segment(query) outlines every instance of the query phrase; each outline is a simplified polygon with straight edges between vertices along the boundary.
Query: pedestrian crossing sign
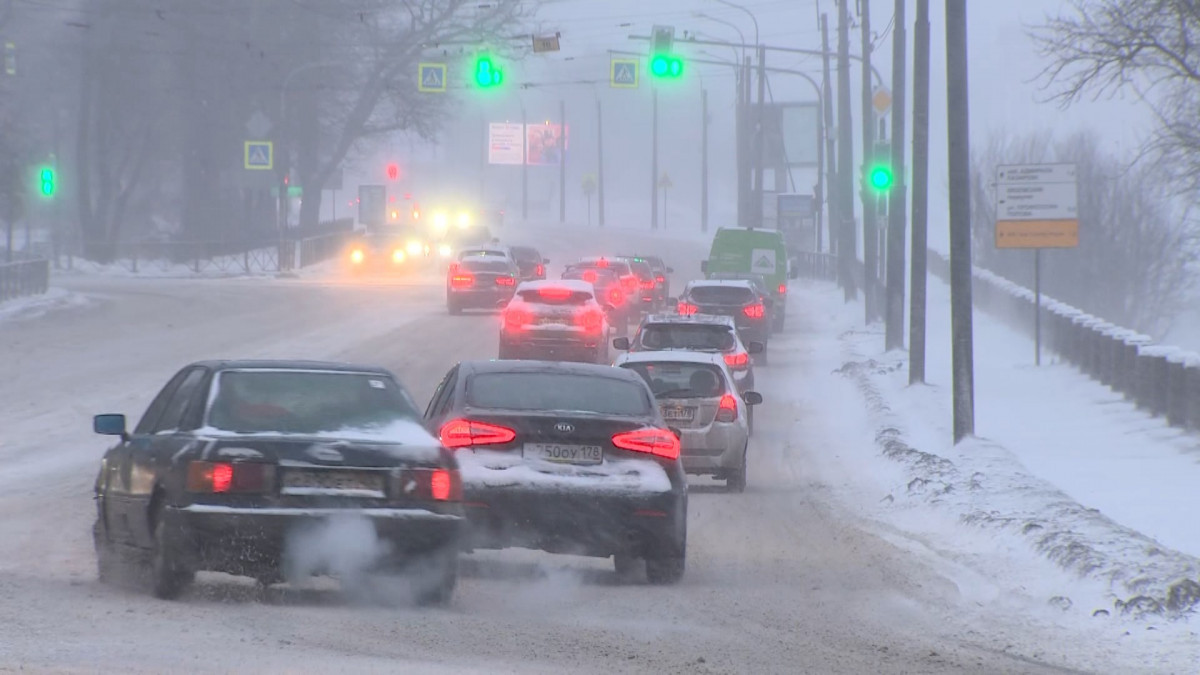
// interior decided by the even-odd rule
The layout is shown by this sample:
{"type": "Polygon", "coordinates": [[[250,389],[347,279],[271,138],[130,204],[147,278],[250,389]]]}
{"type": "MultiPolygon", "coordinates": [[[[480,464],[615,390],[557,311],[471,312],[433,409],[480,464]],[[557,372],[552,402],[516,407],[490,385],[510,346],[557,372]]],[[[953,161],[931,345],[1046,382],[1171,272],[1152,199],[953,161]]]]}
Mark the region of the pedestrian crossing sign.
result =
{"type": "Polygon", "coordinates": [[[447,65],[443,63],[419,63],[418,74],[418,88],[420,92],[430,92],[443,93],[447,91],[446,81],[447,65]]]}
{"type": "Polygon", "coordinates": [[[273,143],[270,141],[248,141],[244,141],[244,168],[247,170],[269,170],[273,169],[273,143]]]}
{"type": "Polygon", "coordinates": [[[610,85],[614,88],[638,88],[639,84],[638,77],[638,61],[635,59],[612,59],[610,62],[610,85]]]}

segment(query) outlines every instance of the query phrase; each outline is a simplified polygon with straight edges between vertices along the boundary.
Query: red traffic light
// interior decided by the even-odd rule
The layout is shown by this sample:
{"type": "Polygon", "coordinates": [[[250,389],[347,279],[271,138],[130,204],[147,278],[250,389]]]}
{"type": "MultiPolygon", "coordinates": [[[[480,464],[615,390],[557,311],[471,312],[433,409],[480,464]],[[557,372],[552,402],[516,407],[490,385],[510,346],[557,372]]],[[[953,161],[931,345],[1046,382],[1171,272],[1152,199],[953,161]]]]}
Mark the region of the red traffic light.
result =
{"type": "Polygon", "coordinates": [[[394,163],[390,163],[386,165],[386,174],[388,179],[394,181],[399,178],[399,168],[398,164],[394,163]]]}

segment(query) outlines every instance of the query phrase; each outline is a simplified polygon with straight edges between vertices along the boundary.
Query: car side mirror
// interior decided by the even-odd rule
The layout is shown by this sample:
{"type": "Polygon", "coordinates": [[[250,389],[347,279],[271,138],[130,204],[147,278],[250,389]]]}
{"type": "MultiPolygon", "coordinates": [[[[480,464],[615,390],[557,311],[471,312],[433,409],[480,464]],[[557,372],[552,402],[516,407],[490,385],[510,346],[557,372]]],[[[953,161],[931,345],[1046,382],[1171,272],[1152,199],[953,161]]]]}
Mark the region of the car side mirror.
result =
{"type": "Polygon", "coordinates": [[[666,267],[665,270],[666,273],[671,274],[669,273],[674,273],[674,269],[671,267],[666,267]]]}
{"type": "Polygon", "coordinates": [[[765,345],[760,342],[752,341],[746,346],[749,354],[759,354],[765,351],[765,345]]]}
{"type": "Polygon", "coordinates": [[[708,262],[707,260],[703,260],[700,264],[700,268],[702,273],[707,274],[708,270],[708,262]]]}
{"type": "Polygon", "coordinates": [[[744,402],[749,405],[754,406],[761,404],[763,402],[763,398],[760,393],[753,391],[746,391],[742,396],[744,402]]]}
{"type": "Polygon", "coordinates": [[[630,349],[630,341],[628,337],[619,337],[613,339],[612,344],[615,349],[624,351],[630,349]]]}
{"type": "Polygon", "coordinates": [[[550,264],[551,260],[548,258],[543,258],[542,261],[543,264],[550,264]]]}
{"type": "Polygon", "coordinates": [[[126,430],[127,422],[124,414],[100,414],[93,417],[93,431],[98,434],[105,435],[120,436],[123,440],[128,438],[128,434],[126,430]]]}

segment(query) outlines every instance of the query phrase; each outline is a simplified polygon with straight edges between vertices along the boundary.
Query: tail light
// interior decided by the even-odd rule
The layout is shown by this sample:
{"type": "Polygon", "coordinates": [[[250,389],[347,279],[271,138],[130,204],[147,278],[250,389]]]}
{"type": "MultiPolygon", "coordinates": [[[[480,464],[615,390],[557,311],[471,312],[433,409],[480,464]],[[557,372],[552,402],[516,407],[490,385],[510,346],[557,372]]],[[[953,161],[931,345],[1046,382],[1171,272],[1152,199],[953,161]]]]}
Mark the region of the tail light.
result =
{"type": "Polygon", "coordinates": [[[515,279],[510,276],[500,276],[495,279],[496,285],[503,286],[515,286],[515,279]]]}
{"type": "Polygon", "coordinates": [[[585,309],[578,315],[578,319],[580,326],[588,332],[595,333],[600,332],[603,324],[603,313],[594,307],[585,309]]]}
{"type": "Polygon", "coordinates": [[[250,462],[221,462],[191,461],[188,466],[186,481],[187,492],[198,493],[263,493],[273,489],[274,465],[250,462]]]}
{"type": "Polygon", "coordinates": [[[639,288],[639,279],[634,275],[629,275],[621,277],[621,282],[622,288],[631,293],[635,291],[639,288]]]}
{"type": "Polygon", "coordinates": [[[653,290],[656,286],[656,282],[653,280],[645,280],[640,282],[641,289],[646,290],[653,290]]]}
{"type": "Polygon", "coordinates": [[[612,437],[612,442],[615,447],[635,452],[645,453],[668,459],[677,459],[680,454],[680,443],[678,438],[668,430],[655,428],[646,428],[617,434],[612,437]]]}
{"type": "Polygon", "coordinates": [[[533,321],[533,313],[521,307],[511,305],[503,311],[503,318],[504,328],[508,330],[520,330],[533,321]]]}
{"type": "Polygon", "coordinates": [[[736,421],[737,417],[737,402],[733,395],[727,393],[722,396],[719,403],[716,418],[716,422],[729,423],[736,421]]]}
{"type": "Polygon", "coordinates": [[[694,304],[686,302],[679,302],[677,308],[677,312],[679,315],[688,316],[697,314],[699,311],[699,307],[694,304]]]}
{"type": "Polygon", "coordinates": [[[725,354],[724,359],[727,365],[731,367],[738,368],[747,366],[749,362],[749,358],[748,354],[744,352],[725,354]]]}
{"type": "Polygon", "coordinates": [[[545,275],[545,269],[544,265],[539,263],[535,268],[535,276],[541,277],[545,275]]]}
{"type": "Polygon", "coordinates": [[[543,287],[538,289],[538,296],[547,300],[560,302],[565,301],[571,297],[572,292],[569,288],[563,287],[543,287]]]}
{"type": "Polygon", "coordinates": [[[508,443],[514,440],[516,436],[515,430],[499,425],[483,422],[458,418],[445,423],[439,430],[439,438],[444,446],[451,449],[465,447],[485,445],[494,445],[508,443]]]}
{"type": "Polygon", "coordinates": [[[625,296],[621,289],[617,288],[613,288],[609,290],[608,296],[610,303],[615,306],[618,305],[623,304],[625,296]]]}
{"type": "Polygon", "coordinates": [[[765,307],[761,302],[756,304],[750,305],[743,307],[743,313],[748,317],[754,319],[760,319],[764,317],[765,311],[765,307]]]}
{"type": "Polygon", "coordinates": [[[456,273],[451,276],[451,288],[467,288],[474,285],[475,278],[472,274],[466,273],[456,273]]]}
{"type": "Polygon", "coordinates": [[[596,266],[599,268],[606,268],[610,265],[607,259],[601,259],[596,262],[596,266]]]}
{"type": "Polygon", "coordinates": [[[778,287],[778,294],[782,295],[787,293],[787,288],[786,284],[781,283],[778,287]]]}
{"type": "Polygon", "coordinates": [[[665,276],[663,275],[657,275],[655,278],[656,282],[660,284],[665,283],[665,276]]]}
{"type": "Polygon", "coordinates": [[[596,272],[591,270],[587,270],[582,273],[582,278],[585,282],[594,284],[597,280],[598,276],[596,272]]]}
{"type": "Polygon", "coordinates": [[[391,492],[393,498],[422,501],[442,501],[457,502],[462,500],[462,484],[461,475],[457,470],[440,469],[409,469],[393,474],[391,492]]]}

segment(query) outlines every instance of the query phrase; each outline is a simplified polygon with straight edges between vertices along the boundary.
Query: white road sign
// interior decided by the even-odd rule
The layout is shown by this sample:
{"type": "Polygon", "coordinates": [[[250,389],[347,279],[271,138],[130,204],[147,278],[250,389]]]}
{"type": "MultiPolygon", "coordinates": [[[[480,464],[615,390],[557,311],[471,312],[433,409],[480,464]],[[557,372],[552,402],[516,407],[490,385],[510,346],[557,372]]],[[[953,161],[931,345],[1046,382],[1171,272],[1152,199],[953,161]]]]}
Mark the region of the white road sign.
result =
{"type": "Polygon", "coordinates": [[[997,166],[997,184],[1042,183],[1076,183],[1076,165],[1072,163],[1061,163],[1059,164],[1004,165],[997,166]]]}
{"type": "Polygon", "coordinates": [[[1073,181],[1066,183],[1002,183],[997,186],[997,221],[1026,220],[1077,219],[1077,204],[1076,185],[1073,181]]]}
{"type": "Polygon", "coordinates": [[[525,157],[525,130],[521,123],[489,123],[489,135],[488,160],[489,164],[514,165],[520,165],[524,163],[525,157]]]}

